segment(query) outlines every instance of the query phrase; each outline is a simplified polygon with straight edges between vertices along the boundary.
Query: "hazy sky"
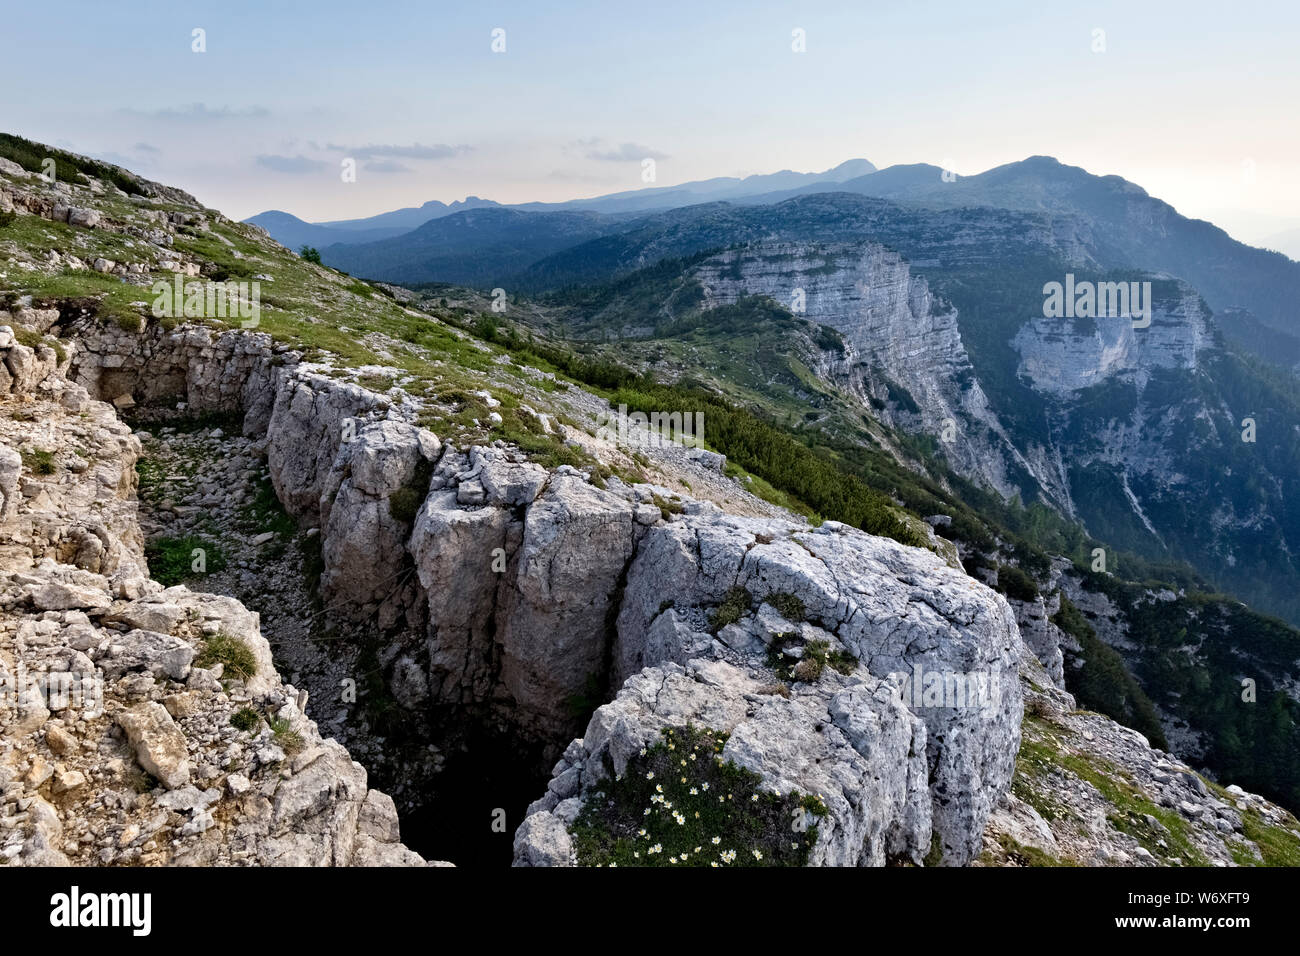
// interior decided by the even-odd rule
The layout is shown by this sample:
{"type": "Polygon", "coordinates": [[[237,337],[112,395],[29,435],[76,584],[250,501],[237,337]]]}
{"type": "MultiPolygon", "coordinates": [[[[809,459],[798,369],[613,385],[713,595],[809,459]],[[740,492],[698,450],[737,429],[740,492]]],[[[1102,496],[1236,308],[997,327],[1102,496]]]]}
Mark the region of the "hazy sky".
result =
{"type": "Polygon", "coordinates": [[[925,161],[968,174],[1036,154],[1131,179],[1187,214],[1211,219],[1248,242],[1300,224],[1300,137],[1298,133],[1300,4],[1251,2],[843,2],[794,3],[656,0],[652,2],[338,2],[327,0],[75,2],[6,3],[5,82],[0,85],[0,129],[107,158],[186,190],[236,219],[276,207],[310,220],[358,217],[434,199],[449,201],[472,194],[501,201],[558,200],[640,187],[642,158],[656,158],[658,184],[782,169],[820,170],[857,156],[879,165],[925,161]],[[357,182],[341,182],[340,160],[357,159],[357,182]],[[205,30],[206,53],[192,52],[194,28],[205,30]],[[505,53],[492,52],[493,29],[505,30],[505,53]],[[806,53],[791,50],[794,30],[804,30],[806,53]]]}

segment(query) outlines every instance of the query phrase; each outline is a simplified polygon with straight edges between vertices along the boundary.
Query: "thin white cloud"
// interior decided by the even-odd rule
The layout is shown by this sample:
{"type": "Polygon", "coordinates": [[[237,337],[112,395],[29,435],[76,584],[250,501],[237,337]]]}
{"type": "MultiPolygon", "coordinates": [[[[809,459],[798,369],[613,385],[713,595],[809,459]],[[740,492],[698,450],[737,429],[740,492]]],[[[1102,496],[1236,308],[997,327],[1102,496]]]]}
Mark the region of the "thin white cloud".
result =
{"type": "Polygon", "coordinates": [[[364,171],[385,174],[395,174],[412,172],[411,168],[401,163],[391,160],[378,160],[367,162],[363,167],[364,171]]]}
{"type": "Polygon", "coordinates": [[[325,168],[329,165],[323,161],[313,159],[300,155],[290,157],[271,154],[264,154],[256,157],[255,161],[258,165],[276,172],[299,175],[318,171],[325,168]]]}
{"type": "Polygon", "coordinates": [[[359,159],[396,158],[423,160],[433,160],[449,158],[473,150],[469,145],[452,145],[442,144],[424,145],[417,143],[411,145],[373,144],[363,146],[349,147],[337,144],[328,144],[327,149],[339,151],[359,159]]]}
{"type": "MultiPolygon", "coordinates": [[[[647,158],[658,160],[668,159],[668,155],[646,146],[630,142],[626,142],[612,148],[592,148],[587,150],[585,155],[588,159],[606,162],[629,162],[640,161],[647,158]]],[[[596,146],[599,141],[578,141],[582,146],[596,146]]]]}
{"type": "Polygon", "coordinates": [[[180,107],[172,107],[150,110],[144,110],[130,107],[119,110],[120,114],[155,119],[193,121],[212,120],[220,120],[236,118],[259,118],[269,116],[271,112],[262,106],[250,106],[236,109],[226,106],[211,108],[200,101],[180,107]]]}

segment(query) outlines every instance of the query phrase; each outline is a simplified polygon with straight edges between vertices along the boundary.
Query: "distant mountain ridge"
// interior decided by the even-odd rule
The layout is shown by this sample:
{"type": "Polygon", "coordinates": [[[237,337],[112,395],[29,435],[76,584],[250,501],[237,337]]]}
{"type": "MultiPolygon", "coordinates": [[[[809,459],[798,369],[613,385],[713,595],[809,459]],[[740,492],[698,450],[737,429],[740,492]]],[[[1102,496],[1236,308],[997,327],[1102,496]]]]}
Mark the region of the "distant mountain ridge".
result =
{"type": "Polygon", "coordinates": [[[288,248],[296,250],[305,245],[316,247],[326,246],[341,242],[364,243],[390,238],[410,231],[431,220],[469,209],[500,205],[492,201],[469,195],[466,199],[447,204],[433,199],[418,207],[409,207],[366,218],[310,223],[283,211],[271,209],[243,221],[264,228],[271,237],[288,248]]]}
{"type": "Polygon", "coordinates": [[[665,187],[650,187],[555,203],[535,202],[507,205],[473,196],[447,204],[437,200],[364,218],[310,223],[281,210],[265,211],[243,221],[263,228],[282,245],[294,249],[304,245],[323,247],[338,243],[357,244],[387,239],[415,229],[434,219],[475,208],[496,207],[534,212],[585,211],[612,214],[649,211],[721,200],[734,200],[775,191],[846,182],[876,172],[876,167],[865,159],[851,159],[823,172],[799,173],[789,170],[743,177],[717,177],[665,187]]]}
{"type": "MultiPolygon", "coordinates": [[[[866,363],[859,375],[873,376],[875,365],[925,413],[916,421],[899,412],[895,426],[938,435],[944,418],[965,423],[947,458],[961,473],[1009,498],[1045,502],[1149,560],[1185,560],[1257,606],[1300,620],[1300,603],[1285,594],[1300,544],[1300,515],[1287,502],[1300,499],[1294,441],[1243,444],[1242,419],[1251,418],[1269,435],[1290,436],[1300,427],[1294,373],[1256,369],[1233,348],[1254,347],[1276,361],[1293,344],[1300,264],[1236,242],[1211,224],[1189,220],[1119,177],[1094,177],[1046,159],[971,185],[935,181],[962,190],[950,203],[901,202],[842,190],[806,193],[774,203],[717,202],[678,208],[617,222],[594,214],[570,234],[599,233],[524,265],[530,232],[538,250],[563,240],[566,212],[508,212],[511,217],[475,227],[466,213],[425,224],[423,240],[454,249],[456,230],[480,235],[468,261],[484,285],[603,304],[590,315],[599,333],[602,313],[617,320],[605,329],[621,336],[624,325],[651,327],[681,318],[675,303],[716,299],[722,289],[766,297],[786,308],[796,287],[807,292],[806,317],[828,325],[841,305],[862,296],[863,323],[874,329],[877,310],[918,299],[912,317],[893,322],[888,358],[866,363]],[[1069,272],[1097,280],[1144,278],[1157,286],[1156,316],[1151,329],[1135,334],[1122,322],[1084,322],[1062,327],[1043,319],[1043,285],[1069,272]],[[931,298],[876,269],[854,271],[880,247],[901,254],[909,272],[928,281],[931,298]],[[934,355],[956,333],[969,359],[938,360],[923,372],[897,363],[934,355]],[[952,309],[955,318],[914,343],[902,333],[952,309]],[[977,203],[983,191],[998,191],[1019,210],[977,203]],[[626,288],[610,297],[564,293],[585,287],[626,288]],[[1223,301],[1252,303],[1258,311],[1217,307],[1223,301]],[[1212,521],[1203,520],[1207,500],[1221,510],[1212,521]]],[[[355,272],[361,252],[385,246],[411,251],[411,236],[382,243],[329,249],[325,261],[355,272]]],[[[420,281],[473,281],[450,260],[422,259],[420,281]]],[[[896,180],[913,196],[925,189],[930,169],[899,170],[896,180]]],[[[852,344],[864,355],[880,344],[874,333],[852,344]]]]}
{"type": "Polygon", "coordinates": [[[415,229],[429,220],[469,209],[500,206],[496,201],[482,199],[476,196],[469,196],[462,200],[458,200],[448,204],[437,200],[430,200],[418,207],[408,207],[366,218],[320,222],[314,225],[335,229],[362,232],[378,228],[415,229]]]}
{"type": "Polygon", "coordinates": [[[491,206],[433,218],[412,231],[378,241],[356,244],[337,243],[320,248],[323,263],[366,278],[416,285],[434,282],[446,282],[488,288],[495,286],[502,275],[519,273],[538,260],[624,227],[624,219],[585,211],[527,212],[507,207],[491,206]]]}
{"type": "MultiPolygon", "coordinates": [[[[667,256],[707,248],[704,241],[722,244],[742,240],[721,224],[738,218],[742,209],[823,197],[831,206],[816,206],[841,223],[833,207],[853,208],[848,196],[888,201],[892,208],[951,210],[988,207],[1037,216],[1036,227],[1069,236],[1091,263],[1103,269],[1137,269],[1182,277],[1204,295],[1231,340],[1273,364],[1291,368],[1300,358],[1300,326],[1294,320],[1294,303],[1300,300],[1300,264],[1281,254],[1240,243],[1214,224],[1181,216],[1175,208],[1118,175],[1098,176],[1045,156],[1036,156],[968,177],[947,175],[937,166],[922,164],[893,166],[845,179],[836,178],[859,167],[852,161],[820,174],[780,174],[635,191],[562,204],[535,203],[505,208],[533,216],[511,220],[520,232],[508,237],[504,224],[494,224],[491,237],[479,237],[471,270],[452,258],[421,260],[420,248],[441,243],[431,235],[371,235],[360,226],[372,220],[350,221],[348,231],[333,230],[316,243],[320,248],[342,242],[324,257],[329,264],[357,274],[399,282],[446,282],[508,284],[529,288],[587,279],[585,265],[567,273],[559,260],[542,263],[543,257],[573,255],[574,263],[591,251],[576,248],[580,242],[601,241],[608,245],[667,216],[680,229],[695,233],[705,223],[707,236],[676,246],[667,256]],[[606,220],[569,233],[575,241],[568,251],[556,242],[566,230],[545,216],[580,211],[606,220]]],[[[619,268],[635,268],[649,263],[666,236],[619,268]]],[[[445,229],[465,238],[471,231],[452,221],[461,213],[449,213],[425,223],[445,221],[445,229]]]]}

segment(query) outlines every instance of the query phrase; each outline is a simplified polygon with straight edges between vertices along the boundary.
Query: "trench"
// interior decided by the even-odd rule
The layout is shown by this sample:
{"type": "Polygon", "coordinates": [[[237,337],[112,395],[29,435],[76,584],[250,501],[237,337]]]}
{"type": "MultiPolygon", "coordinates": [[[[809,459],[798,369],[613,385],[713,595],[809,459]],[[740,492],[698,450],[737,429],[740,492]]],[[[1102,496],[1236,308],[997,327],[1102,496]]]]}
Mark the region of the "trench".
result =
{"type": "Polygon", "coordinates": [[[335,619],[319,594],[319,535],[300,528],[275,499],[258,440],[243,438],[238,414],[184,419],[146,407],[128,418],[142,438],[140,517],[152,574],[162,582],[232,596],[259,614],[282,680],[309,692],[307,711],[325,737],[336,737],[368,771],[370,784],[394,797],[401,818],[403,842],[427,859],[445,860],[463,867],[509,866],[514,834],[528,804],[544,793],[549,778],[548,743],[525,741],[498,715],[474,706],[429,708],[418,713],[399,707],[387,692],[387,669],[382,662],[385,640],[335,619]],[[349,679],[356,682],[356,702],[346,700],[340,686],[349,679]],[[203,571],[194,572],[194,549],[204,550],[203,571]]]}
{"type": "Polygon", "coordinates": [[[144,399],[118,413],[141,436],[139,514],[151,575],[159,582],[233,597],[258,614],[282,681],[308,693],[307,715],[317,723],[322,738],[336,738],[368,772],[369,785],[391,795],[398,809],[403,843],[423,857],[472,868],[510,866],[514,834],[529,803],[545,794],[555,756],[586,723],[580,715],[562,738],[540,741],[522,736],[504,712],[486,705],[402,707],[388,688],[394,643],[420,641],[423,635],[381,635],[372,621],[351,625],[323,602],[319,582],[322,565],[318,530],[300,524],[284,510],[272,487],[265,455],[265,436],[243,436],[243,410],[194,415],[183,406],[187,373],[170,362],[155,370],[147,359],[134,367],[97,369],[91,396],[107,401],[129,393],[144,399]],[[349,700],[345,681],[356,687],[349,700]]]}

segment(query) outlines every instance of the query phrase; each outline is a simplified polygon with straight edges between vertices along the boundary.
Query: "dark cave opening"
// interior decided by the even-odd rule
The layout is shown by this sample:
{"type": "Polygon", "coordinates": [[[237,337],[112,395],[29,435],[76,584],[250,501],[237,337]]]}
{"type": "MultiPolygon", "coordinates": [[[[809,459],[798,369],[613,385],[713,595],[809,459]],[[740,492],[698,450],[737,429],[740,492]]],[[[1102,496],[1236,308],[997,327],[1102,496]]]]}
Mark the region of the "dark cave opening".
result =
{"type": "Polygon", "coordinates": [[[496,868],[510,865],[513,857],[513,838],[528,805],[545,793],[550,769],[544,758],[544,745],[523,743],[516,734],[496,728],[484,727],[470,729],[455,752],[448,755],[443,771],[430,781],[420,804],[401,813],[402,842],[427,859],[447,861],[464,868],[496,868]]]}

